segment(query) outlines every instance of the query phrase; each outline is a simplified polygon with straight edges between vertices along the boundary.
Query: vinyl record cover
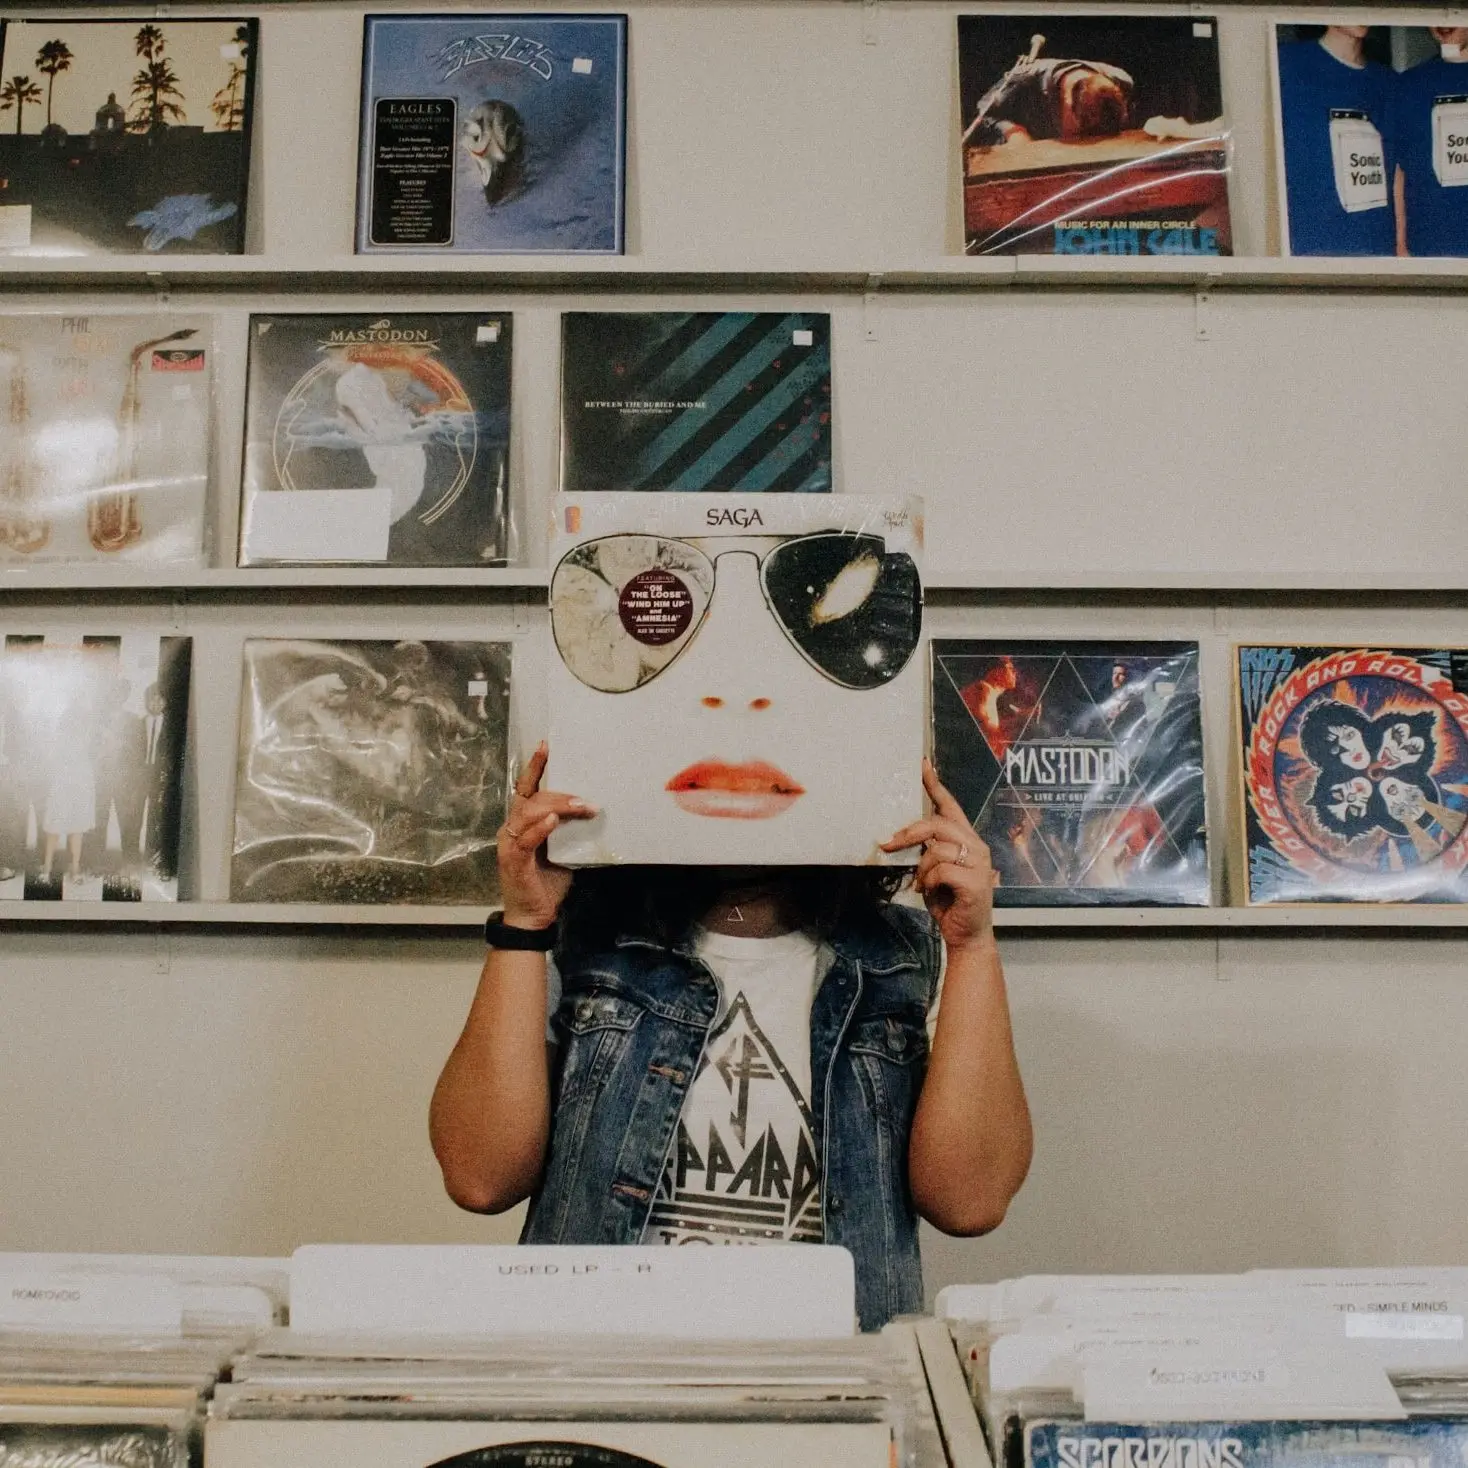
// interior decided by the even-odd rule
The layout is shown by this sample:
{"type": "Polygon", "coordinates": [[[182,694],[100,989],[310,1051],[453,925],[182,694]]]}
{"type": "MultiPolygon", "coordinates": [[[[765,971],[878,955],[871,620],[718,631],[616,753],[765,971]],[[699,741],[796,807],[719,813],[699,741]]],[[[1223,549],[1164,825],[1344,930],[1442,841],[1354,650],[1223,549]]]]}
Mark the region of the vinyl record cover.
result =
{"type": "Polygon", "coordinates": [[[550,787],[576,794],[599,808],[595,819],[563,823],[551,836],[551,857],[567,864],[862,864],[889,861],[877,845],[922,813],[923,673],[917,654],[922,619],[920,501],[833,495],[662,495],[630,493],[559,497],[551,542],[550,787]]]}
{"type": "Polygon", "coordinates": [[[1002,906],[1123,904],[1206,905],[1210,898],[1197,643],[1187,642],[994,641],[941,639],[932,642],[934,760],[940,775],[989,847],[1001,881],[994,900],[1002,906]]]}
{"type": "Polygon", "coordinates": [[[357,224],[358,252],[447,250],[468,253],[622,253],[624,220],[627,17],[613,14],[367,15],[366,19],[357,224]]]}
{"type": "Polygon", "coordinates": [[[987,15],[958,16],[962,175],[967,254],[1162,255],[1229,255],[1232,251],[1228,197],[1229,137],[1223,110],[1216,21],[1209,16],[987,15]]]}
{"type": "Polygon", "coordinates": [[[1240,735],[1247,898],[1250,904],[1317,901],[1468,901],[1463,869],[1468,857],[1468,649],[1248,645],[1237,648],[1236,703],[1240,735]]]}
{"type": "Polygon", "coordinates": [[[0,252],[64,255],[97,253],[240,253],[243,248],[258,21],[251,19],[149,17],[132,19],[12,19],[5,22],[0,55],[0,252]]]}
{"type": "Polygon", "coordinates": [[[7,429],[0,437],[0,561],[198,561],[202,555],[205,497],[211,450],[213,346],[211,318],[199,314],[164,315],[42,314],[0,316],[0,417],[7,429]]]}
{"type": "Polygon", "coordinates": [[[0,900],[165,901],[177,900],[183,769],[189,702],[190,638],[143,633],[103,634],[64,638],[5,632],[0,643],[0,900]]]}
{"type": "Polygon", "coordinates": [[[255,315],[250,327],[240,564],[308,562],[368,562],[407,566],[479,566],[502,564],[506,558],[512,321],[508,312],[383,315],[255,315]]]}
{"type": "Polygon", "coordinates": [[[116,1425],[68,1421],[64,1410],[55,1422],[0,1422],[0,1468],[75,1468],[83,1463],[101,1468],[189,1468],[193,1458],[190,1448],[193,1424],[186,1419],[175,1426],[146,1426],[125,1421],[116,1425]]]}
{"type": "Polygon", "coordinates": [[[561,489],[564,494],[603,490],[663,491],[830,491],[832,482],[830,317],[827,313],[679,312],[571,312],[562,315],[562,388],[561,489]]]}
{"type": "Polygon", "coordinates": [[[1397,26],[1393,17],[1352,14],[1328,24],[1275,23],[1272,56],[1277,171],[1284,253],[1295,255],[1461,256],[1468,253],[1468,26],[1397,26]]]}
{"type": "Polygon", "coordinates": [[[251,639],[246,644],[231,884],[233,901],[490,905],[497,893],[495,834],[504,816],[511,644],[491,642],[251,639]]]}

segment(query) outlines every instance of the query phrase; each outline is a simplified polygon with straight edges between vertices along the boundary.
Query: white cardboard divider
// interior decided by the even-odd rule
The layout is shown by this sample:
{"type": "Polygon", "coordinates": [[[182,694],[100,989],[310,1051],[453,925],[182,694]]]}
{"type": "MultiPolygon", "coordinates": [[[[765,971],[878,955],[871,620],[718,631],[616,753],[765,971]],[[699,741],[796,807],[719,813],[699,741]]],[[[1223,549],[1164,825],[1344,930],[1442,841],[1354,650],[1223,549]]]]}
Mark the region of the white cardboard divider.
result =
{"type": "Polygon", "coordinates": [[[292,1260],[291,1327],[304,1333],[372,1332],[433,1334],[446,1336],[607,1335],[734,1339],[807,1339],[847,1337],[855,1331],[854,1264],[847,1250],[831,1246],[771,1245],[754,1248],[677,1249],[633,1246],[310,1246],[298,1248],[292,1260]]]}
{"type": "Polygon", "coordinates": [[[180,1334],[183,1315],[182,1289],[177,1281],[160,1275],[24,1271],[0,1267],[0,1328],[76,1334],[109,1333],[180,1334]]]}

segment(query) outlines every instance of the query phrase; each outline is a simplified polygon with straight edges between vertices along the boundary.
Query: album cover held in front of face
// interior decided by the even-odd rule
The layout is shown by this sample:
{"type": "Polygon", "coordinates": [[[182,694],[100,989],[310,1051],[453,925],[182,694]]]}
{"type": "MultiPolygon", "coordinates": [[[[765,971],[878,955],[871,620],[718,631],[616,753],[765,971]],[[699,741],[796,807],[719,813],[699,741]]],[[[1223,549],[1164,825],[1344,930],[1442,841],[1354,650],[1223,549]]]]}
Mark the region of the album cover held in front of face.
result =
{"type": "Polygon", "coordinates": [[[5,22],[0,54],[0,251],[58,256],[98,253],[239,253],[243,249],[258,22],[252,19],[133,19],[12,19],[5,22]]]}
{"type": "Polygon", "coordinates": [[[571,312],[562,315],[561,489],[564,494],[603,490],[828,492],[832,487],[830,316],[820,312],[571,312]]]}
{"type": "Polygon", "coordinates": [[[366,16],[357,218],[357,251],[500,253],[623,253],[627,17],[614,14],[487,13],[366,16]]]}
{"type": "Polygon", "coordinates": [[[495,834],[504,817],[511,646],[500,642],[252,639],[246,642],[231,884],[233,901],[489,905],[497,894],[495,834]]]}
{"type": "Polygon", "coordinates": [[[1007,906],[1206,905],[1210,898],[1197,643],[1187,642],[1115,642],[943,639],[932,642],[934,760],[941,777],[987,844],[1001,879],[995,903],[1007,906]]]}
{"type": "Polygon", "coordinates": [[[592,821],[565,821],[551,837],[551,859],[571,864],[866,864],[887,860],[877,845],[922,814],[923,670],[917,654],[922,618],[920,501],[847,496],[594,494],[558,497],[551,543],[550,787],[582,796],[601,811],[592,821]]]}
{"type": "Polygon", "coordinates": [[[99,315],[30,314],[0,316],[0,418],[7,430],[0,438],[0,563],[92,561],[164,562],[197,561],[201,556],[211,441],[213,354],[210,317],[193,314],[99,315]]]}
{"type": "Polygon", "coordinates": [[[1236,697],[1242,761],[1243,829],[1248,901],[1252,904],[1317,901],[1465,901],[1468,893],[1468,649],[1389,648],[1367,644],[1349,647],[1247,645],[1236,648],[1236,697]]]}
{"type": "Polygon", "coordinates": [[[240,564],[358,562],[411,566],[482,566],[500,564],[506,559],[512,322],[509,313],[259,315],[251,317],[240,550],[240,564]]]}
{"type": "Polygon", "coordinates": [[[988,15],[958,16],[961,123],[961,167],[967,254],[1148,255],[1224,256],[1232,252],[1228,197],[1229,139],[1223,106],[1216,21],[1210,16],[988,15]]]}
{"type": "Polygon", "coordinates": [[[183,768],[189,702],[190,638],[141,633],[58,636],[5,632],[0,639],[0,900],[167,901],[177,900],[183,768]]]}

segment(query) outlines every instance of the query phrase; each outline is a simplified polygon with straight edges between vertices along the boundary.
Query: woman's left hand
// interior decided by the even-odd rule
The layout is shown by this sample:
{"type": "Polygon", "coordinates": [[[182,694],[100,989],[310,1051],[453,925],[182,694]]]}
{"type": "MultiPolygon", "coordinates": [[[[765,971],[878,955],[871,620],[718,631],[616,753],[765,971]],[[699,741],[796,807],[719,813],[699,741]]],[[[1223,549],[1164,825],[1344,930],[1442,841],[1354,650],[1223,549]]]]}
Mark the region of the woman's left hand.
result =
{"type": "Polygon", "coordinates": [[[880,848],[891,853],[922,844],[923,853],[914,873],[914,889],[921,895],[950,952],[985,941],[992,933],[993,889],[998,883],[988,848],[966,818],[960,805],[940,782],[930,761],[923,759],[922,779],[935,813],[898,831],[880,848]]]}

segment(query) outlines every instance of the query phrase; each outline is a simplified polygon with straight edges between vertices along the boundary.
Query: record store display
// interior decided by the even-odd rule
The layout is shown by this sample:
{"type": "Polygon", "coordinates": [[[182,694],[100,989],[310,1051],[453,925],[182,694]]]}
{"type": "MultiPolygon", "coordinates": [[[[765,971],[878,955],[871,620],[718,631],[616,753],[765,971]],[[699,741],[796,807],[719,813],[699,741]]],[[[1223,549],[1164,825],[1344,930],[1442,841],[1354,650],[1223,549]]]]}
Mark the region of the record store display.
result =
{"type": "Polygon", "coordinates": [[[495,834],[504,817],[511,654],[510,644],[492,642],[251,639],[246,644],[231,883],[233,901],[491,905],[497,890],[495,834]]]}
{"type": "Polygon", "coordinates": [[[123,19],[12,19],[5,21],[0,50],[0,251],[61,256],[95,253],[238,253],[243,249],[258,21],[238,18],[183,19],[159,14],[123,19]]]}
{"type": "Polygon", "coordinates": [[[624,15],[491,14],[366,16],[358,194],[357,251],[445,251],[472,253],[622,253],[623,245],[627,21],[624,15]]]}
{"type": "Polygon", "coordinates": [[[0,900],[168,901],[177,900],[183,766],[189,700],[190,638],[141,633],[103,634],[61,638],[6,631],[0,644],[0,900]]]}
{"type": "Polygon", "coordinates": [[[1229,142],[1221,89],[1216,21],[1206,16],[1030,15],[987,14],[958,16],[962,171],[967,254],[1150,255],[1226,255],[1232,253],[1228,196],[1229,142]]]}
{"type": "Polygon", "coordinates": [[[1468,894],[1468,649],[1248,645],[1237,648],[1236,690],[1242,764],[1245,896],[1250,904],[1319,901],[1468,901],[1468,894]]]}
{"type": "Polygon", "coordinates": [[[483,566],[503,563],[506,555],[512,323],[509,313],[258,315],[251,317],[240,563],[366,562],[404,566],[483,566]]]}
{"type": "Polygon", "coordinates": [[[0,316],[0,533],[0,562],[82,561],[185,562],[201,558],[211,439],[213,346],[211,318],[197,314],[89,315],[23,314],[0,316]]]}
{"type": "Polygon", "coordinates": [[[830,316],[820,312],[573,312],[562,315],[561,489],[564,494],[603,490],[663,491],[829,491],[832,487],[830,316]]]}
{"type": "Polygon", "coordinates": [[[1197,643],[934,639],[932,646],[934,758],[939,774],[989,847],[1000,880],[995,905],[1208,904],[1209,882],[1197,643]]]}

